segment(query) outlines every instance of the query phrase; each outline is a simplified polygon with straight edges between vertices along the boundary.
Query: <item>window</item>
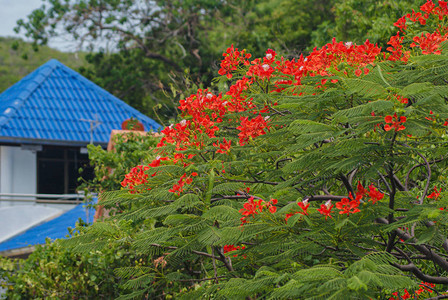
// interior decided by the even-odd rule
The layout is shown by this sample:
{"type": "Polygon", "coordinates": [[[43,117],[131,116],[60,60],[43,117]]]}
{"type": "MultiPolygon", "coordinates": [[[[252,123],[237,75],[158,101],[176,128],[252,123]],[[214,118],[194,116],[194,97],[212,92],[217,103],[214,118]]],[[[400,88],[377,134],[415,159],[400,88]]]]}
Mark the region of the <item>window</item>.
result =
{"type": "Polygon", "coordinates": [[[81,177],[87,180],[94,178],[93,169],[89,164],[88,155],[80,153],[80,148],[78,147],[67,148],[69,147],[44,146],[42,151],[37,152],[37,190],[39,194],[69,194],[76,193],[76,189],[79,185],[78,178],[81,177]],[[83,172],[79,175],[79,168],[83,168],[83,172]]]}

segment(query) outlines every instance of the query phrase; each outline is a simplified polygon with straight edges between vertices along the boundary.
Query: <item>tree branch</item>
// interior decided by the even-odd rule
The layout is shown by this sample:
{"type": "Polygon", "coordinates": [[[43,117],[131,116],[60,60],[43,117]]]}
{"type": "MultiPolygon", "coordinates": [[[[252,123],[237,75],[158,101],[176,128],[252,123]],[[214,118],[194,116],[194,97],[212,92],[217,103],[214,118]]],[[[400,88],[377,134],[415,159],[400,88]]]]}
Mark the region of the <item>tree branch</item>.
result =
{"type": "Polygon", "coordinates": [[[393,266],[401,270],[402,271],[412,272],[416,277],[423,281],[438,284],[448,284],[448,277],[440,277],[430,276],[425,274],[412,263],[410,263],[407,265],[401,265],[394,263],[392,263],[393,266]]]}
{"type": "MultiPolygon", "coordinates": [[[[427,246],[420,244],[412,243],[411,245],[417,250],[421,253],[425,255],[428,259],[432,261],[438,265],[443,269],[448,272],[448,261],[447,261],[442,257],[438,254],[431,251],[427,246]]],[[[414,241],[416,241],[416,239],[412,237],[401,229],[395,229],[394,231],[398,236],[400,238],[404,240],[405,242],[409,240],[414,241]]],[[[389,224],[388,220],[384,218],[378,218],[375,220],[379,223],[385,224],[389,224]]]]}

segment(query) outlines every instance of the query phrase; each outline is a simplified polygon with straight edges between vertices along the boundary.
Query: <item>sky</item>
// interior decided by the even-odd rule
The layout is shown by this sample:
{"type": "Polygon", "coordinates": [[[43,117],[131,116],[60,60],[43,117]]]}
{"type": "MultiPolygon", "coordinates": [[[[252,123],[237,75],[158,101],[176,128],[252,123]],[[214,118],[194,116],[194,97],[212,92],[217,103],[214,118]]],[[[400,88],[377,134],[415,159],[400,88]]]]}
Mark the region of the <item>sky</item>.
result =
{"type": "MultiPolygon", "coordinates": [[[[45,3],[41,0],[0,0],[0,25],[0,36],[4,37],[8,36],[13,37],[19,37],[25,39],[24,33],[16,34],[13,29],[16,25],[17,20],[21,19],[25,19],[33,10],[40,7],[45,3]]],[[[73,49],[74,42],[60,39],[53,39],[55,40],[50,40],[49,45],[50,47],[55,48],[59,50],[68,52],[73,49]]]]}

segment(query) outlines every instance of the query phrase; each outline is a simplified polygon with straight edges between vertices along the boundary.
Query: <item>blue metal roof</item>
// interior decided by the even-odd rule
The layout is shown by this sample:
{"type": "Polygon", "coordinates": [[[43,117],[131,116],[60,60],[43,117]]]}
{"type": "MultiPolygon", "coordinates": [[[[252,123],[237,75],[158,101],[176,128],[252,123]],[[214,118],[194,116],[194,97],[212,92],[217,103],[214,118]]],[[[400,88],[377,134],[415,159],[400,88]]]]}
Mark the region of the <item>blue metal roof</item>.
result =
{"type": "Polygon", "coordinates": [[[0,252],[26,247],[31,245],[44,244],[47,237],[53,240],[66,238],[68,234],[68,227],[75,228],[76,223],[80,218],[87,223],[93,223],[94,209],[85,208],[86,204],[79,204],[74,208],[66,212],[54,219],[32,228],[1,243],[0,244],[0,252]]]}
{"type": "Polygon", "coordinates": [[[155,131],[161,127],[158,123],[138,111],[58,61],[54,59],[49,61],[0,94],[0,142],[52,144],[64,145],[68,144],[77,145],[84,145],[90,142],[90,123],[82,120],[93,120],[97,119],[102,123],[93,132],[93,141],[97,144],[107,144],[112,129],[121,129],[121,123],[125,120],[133,117],[139,120],[148,131],[155,131]]]}

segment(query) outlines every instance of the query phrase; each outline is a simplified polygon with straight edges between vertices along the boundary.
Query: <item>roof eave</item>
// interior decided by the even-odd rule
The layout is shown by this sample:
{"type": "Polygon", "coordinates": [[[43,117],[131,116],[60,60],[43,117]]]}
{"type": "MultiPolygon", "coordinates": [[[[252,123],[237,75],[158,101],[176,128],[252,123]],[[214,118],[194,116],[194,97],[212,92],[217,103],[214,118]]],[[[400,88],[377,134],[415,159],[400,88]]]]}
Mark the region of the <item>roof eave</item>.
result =
{"type": "MultiPolygon", "coordinates": [[[[91,143],[89,141],[80,141],[58,140],[39,139],[31,138],[20,138],[14,137],[0,136],[0,144],[24,144],[43,145],[66,146],[73,146],[84,147],[91,143]]],[[[107,147],[107,142],[93,141],[93,144],[102,146],[103,148],[107,147]]]]}

